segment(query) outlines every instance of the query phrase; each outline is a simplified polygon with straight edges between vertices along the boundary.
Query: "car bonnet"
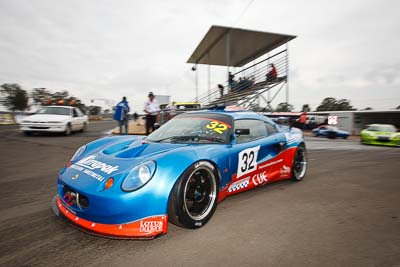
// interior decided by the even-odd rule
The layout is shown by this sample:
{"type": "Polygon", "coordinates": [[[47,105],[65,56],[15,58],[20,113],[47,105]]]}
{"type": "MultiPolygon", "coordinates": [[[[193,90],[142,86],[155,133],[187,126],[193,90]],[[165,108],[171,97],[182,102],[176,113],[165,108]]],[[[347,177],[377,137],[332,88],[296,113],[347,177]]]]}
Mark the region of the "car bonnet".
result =
{"type": "Polygon", "coordinates": [[[148,143],[141,140],[135,140],[133,141],[123,141],[115,143],[91,154],[86,155],[75,162],[67,168],[63,169],[60,176],[65,184],[74,185],[78,188],[84,188],[99,191],[103,190],[104,185],[111,176],[116,183],[125,177],[132,168],[148,161],[156,159],[168,153],[170,153],[191,145],[187,144],[155,143],[148,143]]]}

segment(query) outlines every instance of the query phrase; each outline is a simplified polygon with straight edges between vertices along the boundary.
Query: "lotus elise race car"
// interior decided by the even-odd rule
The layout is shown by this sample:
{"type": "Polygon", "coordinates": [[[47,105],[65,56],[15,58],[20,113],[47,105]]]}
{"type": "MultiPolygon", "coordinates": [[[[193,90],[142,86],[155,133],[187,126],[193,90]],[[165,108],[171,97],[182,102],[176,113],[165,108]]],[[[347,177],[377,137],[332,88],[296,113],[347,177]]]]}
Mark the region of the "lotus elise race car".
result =
{"type": "Polygon", "coordinates": [[[249,111],[217,111],[197,111],[178,115],[148,136],[111,136],[99,139],[79,148],[66,166],[61,169],[58,178],[58,193],[53,200],[53,208],[56,214],[67,219],[74,225],[87,232],[97,235],[118,238],[151,238],[167,233],[168,221],[182,227],[194,229],[205,225],[211,218],[219,202],[229,196],[282,179],[302,180],[306,173],[307,167],[306,149],[302,133],[298,128],[280,127],[268,118],[249,111]]]}
{"type": "Polygon", "coordinates": [[[335,126],[327,125],[322,125],[312,130],[312,135],[316,137],[320,136],[325,137],[332,139],[339,138],[347,139],[349,137],[350,133],[346,131],[342,130],[341,130],[335,126]]]}
{"type": "Polygon", "coordinates": [[[400,134],[397,130],[395,126],[386,124],[372,124],[367,126],[369,127],[361,131],[361,143],[364,144],[378,145],[391,146],[400,146],[400,134]]]}

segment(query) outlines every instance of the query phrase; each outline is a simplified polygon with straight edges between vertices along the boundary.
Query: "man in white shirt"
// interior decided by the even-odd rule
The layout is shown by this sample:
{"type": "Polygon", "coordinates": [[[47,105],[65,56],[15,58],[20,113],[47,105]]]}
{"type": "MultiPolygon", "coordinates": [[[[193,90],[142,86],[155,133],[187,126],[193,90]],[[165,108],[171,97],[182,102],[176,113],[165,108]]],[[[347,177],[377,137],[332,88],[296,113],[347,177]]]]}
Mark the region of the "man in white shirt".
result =
{"type": "Polygon", "coordinates": [[[146,114],[146,135],[149,135],[151,128],[151,131],[154,131],[154,125],[156,121],[157,115],[159,114],[160,110],[157,100],[155,100],[155,97],[153,93],[151,92],[149,92],[148,96],[149,100],[145,102],[144,107],[144,111],[146,114]]]}

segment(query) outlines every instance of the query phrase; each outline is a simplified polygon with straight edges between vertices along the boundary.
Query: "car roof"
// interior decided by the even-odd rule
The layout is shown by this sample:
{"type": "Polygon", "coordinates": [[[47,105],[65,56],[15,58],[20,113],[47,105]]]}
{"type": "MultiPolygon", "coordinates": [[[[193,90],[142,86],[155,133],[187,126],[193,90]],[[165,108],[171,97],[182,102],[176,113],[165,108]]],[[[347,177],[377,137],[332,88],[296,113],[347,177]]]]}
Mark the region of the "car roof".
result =
{"type": "Polygon", "coordinates": [[[44,106],[47,107],[55,107],[66,108],[71,109],[75,107],[70,106],[65,106],[55,105],[51,105],[49,106],[44,106]]]}
{"type": "Polygon", "coordinates": [[[395,126],[391,124],[370,124],[368,125],[367,126],[367,127],[374,126],[395,126]]]}

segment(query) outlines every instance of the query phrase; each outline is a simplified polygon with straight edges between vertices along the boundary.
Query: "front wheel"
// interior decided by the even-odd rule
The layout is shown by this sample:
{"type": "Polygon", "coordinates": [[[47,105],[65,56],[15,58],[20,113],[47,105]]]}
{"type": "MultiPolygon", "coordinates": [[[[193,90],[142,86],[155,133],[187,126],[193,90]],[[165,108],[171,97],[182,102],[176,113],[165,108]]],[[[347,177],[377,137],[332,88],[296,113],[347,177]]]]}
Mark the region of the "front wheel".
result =
{"type": "Polygon", "coordinates": [[[214,165],[207,161],[199,161],[188,168],[182,175],[173,188],[169,202],[169,208],[168,212],[170,222],[179,226],[192,229],[199,228],[207,223],[211,218],[216,209],[218,193],[218,173],[214,165]]]}
{"type": "Polygon", "coordinates": [[[306,149],[304,145],[300,145],[297,149],[294,158],[292,168],[292,180],[296,181],[300,181],[305,177],[307,169],[308,162],[306,149]]]}
{"type": "Polygon", "coordinates": [[[72,133],[72,129],[70,124],[69,123],[66,127],[64,134],[67,136],[71,134],[72,133]]]}
{"type": "Polygon", "coordinates": [[[87,131],[87,123],[83,123],[81,130],[82,133],[87,131]]]}
{"type": "Polygon", "coordinates": [[[332,139],[336,139],[336,137],[337,137],[335,132],[328,132],[327,134],[327,138],[332,139]]]}

